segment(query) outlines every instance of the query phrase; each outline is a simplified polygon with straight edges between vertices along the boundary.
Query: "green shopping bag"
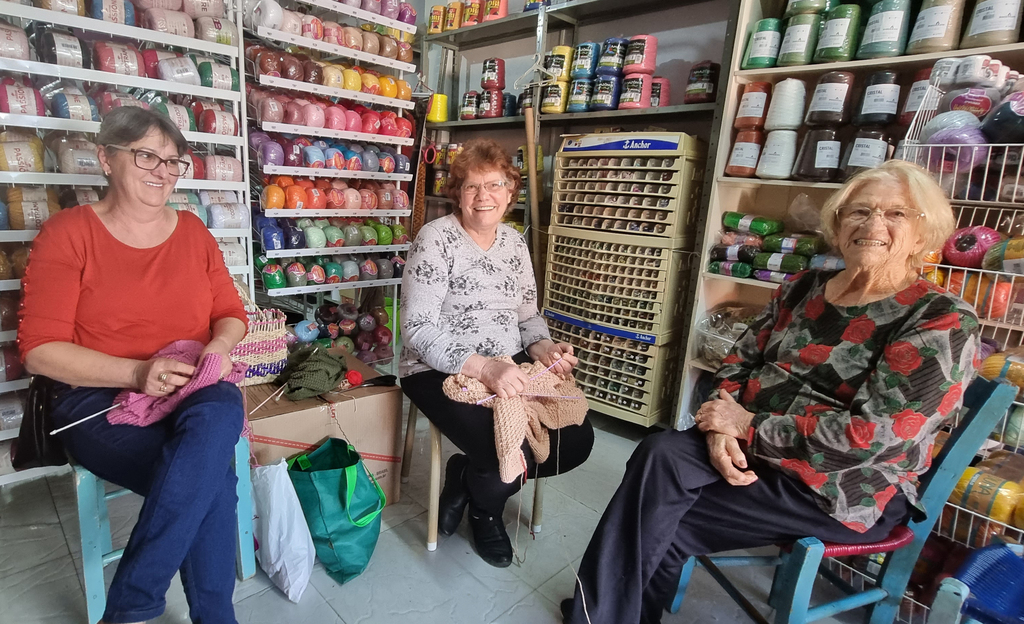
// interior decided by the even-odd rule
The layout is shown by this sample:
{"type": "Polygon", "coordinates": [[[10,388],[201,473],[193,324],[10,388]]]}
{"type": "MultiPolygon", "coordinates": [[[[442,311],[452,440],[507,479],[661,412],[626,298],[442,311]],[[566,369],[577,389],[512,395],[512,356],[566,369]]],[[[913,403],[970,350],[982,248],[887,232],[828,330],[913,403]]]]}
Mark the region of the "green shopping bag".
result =
{"type": "Polygon", "coordinates": [[[368,564],[379,538],[381,521],[380,514],[386,503],[385,494],[371,474],[366,469],[355,449],[344,440],[330,437],[325,443],[308,455],[301,455],[290,462],[289,473],[311,533],[317,556],[332,579],[343,585],[363,572],[368,564]]]}

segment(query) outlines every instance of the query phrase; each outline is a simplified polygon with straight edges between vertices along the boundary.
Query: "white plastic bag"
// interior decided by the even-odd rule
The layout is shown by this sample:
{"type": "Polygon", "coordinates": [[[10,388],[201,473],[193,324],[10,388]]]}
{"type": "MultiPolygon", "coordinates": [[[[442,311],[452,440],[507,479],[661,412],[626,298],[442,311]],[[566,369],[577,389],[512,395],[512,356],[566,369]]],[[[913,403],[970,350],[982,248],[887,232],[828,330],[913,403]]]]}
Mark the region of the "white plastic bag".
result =
{"type": "Polygon", "coordinates": [[[287,463],[282,459],[276,464],[252,468],[252,490],[256,515],[254,522],[255,535],[259,546],[256,556],[261,566],[273,582],[293,602],[298,603],[309,581],[315,560],[315,550],[307,524],[290,478],[287,473],[287,463]]]}

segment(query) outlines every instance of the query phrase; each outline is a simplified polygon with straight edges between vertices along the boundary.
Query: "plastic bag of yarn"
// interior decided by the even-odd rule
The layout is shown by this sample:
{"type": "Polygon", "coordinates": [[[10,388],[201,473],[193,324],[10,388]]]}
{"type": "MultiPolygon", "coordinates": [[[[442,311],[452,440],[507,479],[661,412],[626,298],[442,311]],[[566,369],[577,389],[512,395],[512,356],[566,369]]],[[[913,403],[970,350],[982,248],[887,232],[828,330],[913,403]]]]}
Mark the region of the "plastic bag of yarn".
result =
{"type": "Polygon", "coordinates": [[[1006,315],[1011,297],[1012,291],[1012,284],[1010,280],[1003,278],[994,279],[989,275],[952,270],[948,278],[947,291],[960,297],[974,307],[980,317],[992,320],[1001,319],[1006,315]]]}
{"type": "Polygon", "coordinates": [[[249,212],[244,204],[213,204],[208,207],[209,217],[209,227],[217,229],[229,229],[248,228],[249,224],[249,212]]]}
{"type": "Polygon", "coordinates": [[[807,193],[800,193],[791,202],[784,219],[785,230],[791,232],[821,232],[821,207],[811,199],[807,193]]]}
{"type": "Polygon", "coordinates": [[[988,140],[979,128],[957,128],[938,131],[930,137],[930,143],[937,145],[949,145],[943,149],[931,148],[929,158],[928,168],[933,172],[950,173],[966,173],[976,166],[983,164],[987,161],[990,151],[986,144],[988,140]]]}
{"type": "Polygon", "coordinates": [[[772,272],[782,272],[792,274],[802,271],[808,268],[809,261],[807,257],[794,254],[774,253],[770,253],[763,252],[757,254],[751,263],[755,269],[766,270],[772,272]]]}
{"type": "Polygon", "coordinates": [[[736,245],[742,245],[753,246],[760,249],[763,243],[762,237],[755,234],[748,234],[732,231],[723,231],[719,233],[720,243],[727,246],[736,245]]]}
{"type": "MultiPolygon", "coordinates": [[[[1016,448],[1024,447],[1024,406],[1014,405],[1003,420],[997,425],[989,437],[994,440],[1016,448]]],[[[1024,477],[1016,480],[1019,482],[1024,482],[1024,477]]],[[[1023,458],[1024,456],[1016,455],[1023,458]]]]}
{"type": "MultiPolygon", "coordinates": [[[[975,466],[979,471],[1010,481],[1018,483],[1024,482],[1024,456],[1005,449],[1000,449],[993,452],[975,466]]],[[[998,431],[1002,423],[996,427],[998,431]]],[[[1014,406],[1015,410],[1021,406],[1014,406]]]]}
{"type": "Polygon", "coordinates": [[[728,245],[721,244],[713,246],[709,252],[709,259],[713,261],[724,261],[752,263],[754,259],[760,252],[760,248],[755,246],[738,244],[728,245]]]}
{"type": "Polygon", "coordinates": [[[943,246],[942,255],[949,263],[957,266],[969,268],[983,268],[984,259],[989,248],[1001,242],[1004,237],[997,231],[984,226],[972,226],[956,230],[943,246]]]}
{"type": "Polygon", "coordinates": [[[845,262],[842,257],[825,254],[818,254],[810,258],[809,267],[812,270],[818,270],[833,271],[845,269],[845,262]]]}
{"type": "Polygon", "coordinates": [[[740,213],[740,212],[727,211],[723,213],[722,222],[724,227],[741,232],[759,234],[757,235],[765,236],[783,231],[784,225],[781,220],[764,217],[757,215],[740,213]]]}
{"type": "Polygon", "coordinates": [[[823,239],[815,235],[801,235],[785,236],[778,233],[764,237],[763,251],[791,254],[796,254],[810,258],[825,251],[827,247],[823,239]]]}
{"type": "Polygon", "coordinates": [[[986,251],[983,258],[981,268],[988,270],[995,270],[1024,275],[1024,236],[1016,236],[992,245],[986,251]]]}
{"type": "Polygon", "coordinates": [[[969,467],[964,472],[948,499],[954,505],[976,512],[995,522],[983,521],[978,518],[967,521],[957,518],[958,512],[952,507],[945,507],[940,523],[940,534],[953,535],[956,541],[966,544],[973,548],[986,546],[993,537],[1002,533],[1004,529],[997,523],[1010,524],[1022,492],[1021,485],[984,472],[975,467],[969,467]]]}

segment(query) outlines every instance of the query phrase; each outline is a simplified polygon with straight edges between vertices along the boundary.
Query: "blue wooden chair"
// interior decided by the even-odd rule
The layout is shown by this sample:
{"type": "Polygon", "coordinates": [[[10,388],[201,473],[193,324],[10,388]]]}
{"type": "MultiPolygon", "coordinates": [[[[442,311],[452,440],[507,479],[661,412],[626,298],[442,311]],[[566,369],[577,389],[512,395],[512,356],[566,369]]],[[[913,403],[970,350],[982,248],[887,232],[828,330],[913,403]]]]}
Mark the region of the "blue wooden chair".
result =
{"type": "MultiPolygon", "coordinates": [[[[89,624],[94,624],[100,620],[105,608],[105,597],[104,567],[122,557],[124,549],[113,550],[107,502],[130,492],[126,488],[106,493],[103,481],[81,466],[74,463],[74,476],[77,498],[82,550],[83,573],[89,624]]],[[[238,502],[237,556],[236,565],[238,577],[243,580],[255,575],[255,561],[252,520],[253,512],[249,466],[250,451],[248,441],[241,437],[235,447],[234,461],[238,480],[237,490],[238,502]]]]}
{"type": "Polygon", "coordinates": [[[926,540],[955,485],[983,442],[1012,404],[1018,388],[1004,382],[985,380],[979,377],[967,389],[961,419],[929,471],[921,477],[919,490],[921,502],[927,511],[926,519],[895,528],[885,540],[873,544],[851,545],[826,543],[810,536],[784,547],[778,557],[691,557],[683,568],[677,592],[669,610],[675,614],[682,604],[691,574],[697,565],[702,566],[756,623],[769,623],[721,572],[720,567],[751,566],[777,566],[767,604],[776,610],[775,624],[805,624],[860,607],[868,607],[864,622],[871,624],[890,624],[896,617],[912,570],[926,540]],[[859,592],[822,564],[823,558],[888,553],[873,587],[859,592]],[[810,600],[814,582],[819,573],[848,596],[835,601],[811,607],[810,600]]]}

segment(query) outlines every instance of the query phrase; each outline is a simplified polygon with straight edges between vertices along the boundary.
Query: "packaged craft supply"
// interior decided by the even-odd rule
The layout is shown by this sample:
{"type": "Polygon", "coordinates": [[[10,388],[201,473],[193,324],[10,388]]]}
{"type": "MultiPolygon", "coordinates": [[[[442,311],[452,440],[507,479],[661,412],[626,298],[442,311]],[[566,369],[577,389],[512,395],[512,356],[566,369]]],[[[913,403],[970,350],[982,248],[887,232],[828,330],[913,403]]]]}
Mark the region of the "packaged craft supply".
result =
{"type": "Polygon", "coordinates": [[[770,82],[752,82],[744,85],[743,92],[733,127],[739,130],[759,129],[764,127],[772,86],[770,82]]]}
{"type": "Polygon", "coordinates": [[[761,252],[757,246],[737,244],[731,245],[718,244],[713,247],[709,250],[709,259],[715,261],[738,261],[747,263],[751,263],[757,255],[761,252]]]}
{"type": "Polygon", "coordinates": [[[720,232],[720,243],[727,246],[736,245],[748,245],[760,249],[763,244],[763,238],[758,235],[727,230],[720,232]]]}
{"type": "Polygon", "coordinates": [[[447,4],[445,16],[444,31],[448,31],[457,29],[461,27],[462,17],[464,6],[463,2],[456,0],[447,4]]]}
{"type": "Polygon", "coordinates": [[[508,117],[512,117],[516,115],[516,96],[511,93],[503,93],[503,116],[508,117]]]}
{"type": "Polygon", "coordinates": [[[833,8],[827,13],[822,25],[822,31],[817,41],[813,59],[814,63],[837,62],[846,62],[852,60],[856,51],[861,19],[861,10],[858,4],[842,4],[833,8]]]}
{"type": "Polygon", "coordinates": [[[685,104],[707,103],[715,101],[717,94],[716,86],[719,78],[720,64],[708,60],[694,64],[691,68],[683,100],[685,104]]]}
{"type": "Polygon", "coordinates": [[[811,63],[816,48],[819,30],[821,26],[821,16],[817,14],[798,14],[786,20],[786,26],[777,61],[777,66],[788,66],[805,65],[811,63]]]}
{"type": "Polygon", "coordinates": [[[1024,0],[979,0],[975,5],[960,44],[961,49],[1017,43],[1021,22],[1022,6],[1024,6],[1024,0]]]}
{"type": "Polygon", "coordinates": [[[617,76],[621,78],[623,71],[624,59],[629,40],[621,37],[612,37],[605,40],[602,51],[596,70],[597,75],[617,76]]]}
{"type": "Polygon", "coordinates": [[[853,116],[852,123],[856,126],[883,126],[891,124],[896,120],[900,93],[899,76],[894,70],[882,70],[870,74],[865,81],[861,99],[853,116]]]}
{"type": "Polygon", "coordinates": [[[801,80],[790,78],[775,84],[764,127],[766,131],[771,132],[777,130],[799,130],[804,118],[804,109],[806,97],[806,84],[801,80]]]}
{"type": "Polygon", "coordinates": [[[790,178],[797,152],[797,132],[790,130],[774,130],[767,135],[755,173],[756,176],[762,179],[772,179],[782,180],[790,178]]]}
{"type": "Polygon", "coordinates": [[[902,55],[905,51],[910,23],[911,0],[881,0],[872,5],[856,55],[856,59],[888,58],[902,55]]]}
{"type": "Polygon", "coordinates": [[[618,106],[621,89],[621,84],[622,80],[619,76],[603,75],[599,75],[594,82],[593,92],[589,106],[590,110],[615,110],[618,106]]]}
{"type": "Polygon", "coordinates": [[[475,91],[470,91],[464,94],[463,94],[459,117],[462,120],[472,120],[477,118],[479,103],[479,94],[475,91]]]}
{"type": "Polygon", "coordinates": [[[788,0],[783,16],[784,19],[788,19],[796,15],[805,14],[816,14],[824,12],[829,9],[831,2],[828,0],[788,0]]]}
{"type": "Polygon", "coordinates": [[[655,76],[652,80],[651,91],[651,107],[669,106],[671,104],[670,95],[670,84],[667,78],[655,76]]]}
{"type": "Polygon", "coordinates": [[[877,167],[891,157],[893,150],[887,132],[880,128],[860,128],[852,140],[848,143],[844,152],[840,168],[843,179],[847,179],[860,171],[877,167]]]}
{"type": "Polygon", "coordinates": [[[516,106],[517,115],[523,115],[526,108],[533,108],[533,88],[528,88],[519,94],[517,101],[517,108],[516,106]]]}
{"type": "Polygon", "coordinates": [[[764,134],[759,130],[746,130],[738,132],[725,172],[728,176],[739,177],[754,177],[761,149],[764,143],[764,134]]]}
{"type": "Polygon", "coordinates": [[[476,25],[480,23],[482,8],[482,0],[466,0],[462,23],[462,27],[476,25]]]}
{"type": "Polygon", "coordinates": [[[898,118],[899,125],[905,126],[909,126],[921,106],[928,91],[929,83],[932,72],[932,68],[923,68],[916,73],[910,86],[906,100],[898,118]]]}
{"type": "Polygon", "coordinates": [[[749,233],[753,233],[761,236],[765,236],[783,231],[784,225],[781,220],[756,215],[730,211],[726,211],[723,215],[722,220],[723,226],[729,229],[741,232],[749,233]]]}
{"type": "Polygon", "coordinates": [[[554,83],[547,84],[543,88],[540,111],[546,114],[556,114],[566,112],[568,101],[568,83],[559,81],[554,83]]]}
{"type": "Polygon", "coordinates": [[[775,234],[764,237],[762,249],[767,252],[773,252],[787,254],[795,254],[809,258],[824,252],[828,248],[823,239],[817,236],[786,236],[779,234],[775,234]]]}
{"type": "Polygon", "coordinates": [[[624,77],[622,83],[622,91],[620,95],[619,109],[629,109],[650,108],[652,77],[650,74],[629,74],[624,77]]]}
{"type": "Polygon", "coordinates": [[[782,40],[782,23],[780,19],[774,18],[765,18],[757,21],[749,38],[741,65],[741,69],[761,69],[775,67],[777,62],[782,40]]]}
{"type": "Polygon", "coordinates": [[[793,177],[802,180],[814,182],[831,182],[838,176],[842,149],[837,130],[833,128],[816,128],[808,131],[805,135],[794,166],[793,177]]]}
{"type": "Polygon", "coordinates": [[[810,270],[823,270],[832,271],[845,269],[845,261],[840,257],[823,254],[819,254],[811,257],[809,264],[810,270]]]}
{"type": "Polygon", "coordinates": [[[577,45],[575,49],[571,66],[570,76],[573,80],[580,79],[592,79],[596,74],[596,70],[601,52],[601,44],[593,42],[585,42],[577,45]]]}
{"type": "Polygon", "coordinates": [[[988,544],[992,538],[1004,531],[1002,525],[1010,524],[1021,497],[1022,488],[1019,484],[981,471],[975,467],[969,467],[965,471],[948,499],[950,503],[976,513],[995,522],[976,518],[956,520],[957,513],[954,508],[945,507],[940,522],[939,534],[952,535],[956,541],[966,544],[973,548],[979,548],[988,544]]]}
{"type": "Polygon", "coordinates": [[[655,70],[658,44],[657,38],[652,35],[636,35],[631,37],[627,46],[623,70],[624,74],[653,74],[655,70]]]}
{"type": "Polygon", "coordinates": [[[446,12],[445,6],[441,5],[435,5],[431,7],[427,23],[427,34],[439,34],[443,31],[446,12]]]}
{"type": "Polygon", "coordinates": [[[477,115],[481,118],[494,118],[501,117],[503,112],[503,95],[501,91],[494,89],[486,89],[480,93],[478,104],[478,110],[477,115]]]}
{"type": "Polygon", "coordinates": [[[805,270],[808,266],[808,258],[801,255],[786,253],[771,253],[763,252],[757,254],[752,261],[752,266],[756,269],[772,271],[779,271],[792,274],[805,270]]]}
{"type": "Polygon", "coordinates": [[[570,85],[568,99],[568,103],[566,108],[567,112],[586,112],[588,109],[593,90],[593,80],[589,79],[575,79],[570,85]]]}
{"type": "Polygon", "coordinates": [[[483,0],[483,15],[482,20],[484,22],[507,17],[508,13],[508,0],[483,0]]]}
{"type": "Polygon", "coordinates": [[[713,261],[709,263],[708,270],[709,273],[729,276],[741,278],[747,278],[751,277],[753,270],[752,266],[748,263],[742,262],[720,261],[713,261]]]}
{"type": "Polygon", "coordinates": [[[967,0],[924,0],[920,8],[909,37],[906,52],[908,54],[916,54],[942,52],[956,49],[961,31],[961,22],[965,6],[967,0]]]}
{"type": "Polygon", "coordinates": [[[757,270],[753,271],[754,278],[760,281],[776,283],[780,284],[790,280],[791,274],[779,271],[763,270],[757,270]]]}
{"type": "Polygon", "coordinates": [[[805,124],[812,127],[821,126],[835,126],[844,124],[848,121],[850,114],[850,101],[852,96],[854,76],[851,72],[836,71],[824,74],[819,78],[804,120],[805,124]]]}
{"type": "Polygon", "coordinates": [[[547,78],[552,78],[561,82],[569,82],[573,51],[573,48],[568,46],[556,46],[544,57],[544,69],[552,74],[547,78]]]}
{"type": "Polygon", "coordinates": [[[1024,143],[1024,91],[1015,91],[1006,97],[994,108],[988,114],[983,121],[981,129],[984,134],[1002,143],[1024,143]]]}

